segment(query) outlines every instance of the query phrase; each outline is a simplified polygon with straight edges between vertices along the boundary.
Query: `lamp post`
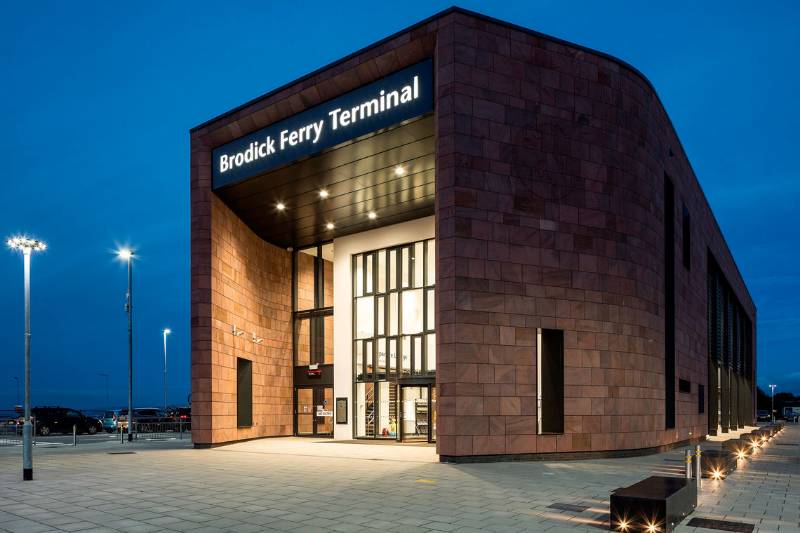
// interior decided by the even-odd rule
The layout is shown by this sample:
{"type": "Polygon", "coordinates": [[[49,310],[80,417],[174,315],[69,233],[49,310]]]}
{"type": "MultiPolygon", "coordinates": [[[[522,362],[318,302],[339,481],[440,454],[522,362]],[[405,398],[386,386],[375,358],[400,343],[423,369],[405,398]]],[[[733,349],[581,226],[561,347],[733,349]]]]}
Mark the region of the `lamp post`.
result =
{"type": "Polygon", "coordinates": [[[23,480],[33,480],[32,457],[32,428],[30,418],[30,340],[31,336],[30,325],[30,268],[31,256],[34,251],[45,251],[46,245],[42,241],[25,237],[14,237],[7,240],[8,247],[21,251],[23,255],[24,279],[25,330],[24,390],[24,413],[23,436],[23,480]]]}
{"type": "Polygon", "coordinates": [[[164,357],[164,410],[166,413],[167,405],[167,337],[171,332],[170,328],[166,328],[162,331],[163,335],[164,357]]]}
{"type": "Polygon", "coordinates": [[[774,384],[770,384],[769,386],[771,390],[771,420],[774,424],[775,419],[774,402],[774,390],[778,386],[774,384]]]}
{"type": "Polygon", "coordinates": [[[132,404],[133,406],[133,340],[132,303],[133,299],[132,290],[132,264],[134,253],[132,250],[126,248],[118,250],[118,256],[120,260],[127,262],[128,286],[126,297],[125,310],[128,316],[128,389],[128,411],[127,430],[128,442],[132,442],[133,437],[134,414],[132,404]]]}
{"type": "Polygon", "coordinates": [[[107,373],[98,373],[98,375],[105,378],[106,403],[106,408],[110,407],[109,406],[109,374],[107,373]]]}

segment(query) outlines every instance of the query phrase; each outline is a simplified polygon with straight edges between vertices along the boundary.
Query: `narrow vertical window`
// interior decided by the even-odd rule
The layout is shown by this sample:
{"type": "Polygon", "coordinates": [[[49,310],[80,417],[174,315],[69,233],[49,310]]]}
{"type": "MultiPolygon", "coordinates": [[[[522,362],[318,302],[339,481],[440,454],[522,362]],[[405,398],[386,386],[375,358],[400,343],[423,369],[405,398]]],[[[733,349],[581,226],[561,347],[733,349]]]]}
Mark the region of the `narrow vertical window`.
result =
{"type": "Polygon", "coordinates": [[[538,434],[564,433],[564,369],[563,330],[537,329],[537,410],[538,434]]]}
{"type": "Polygon", "coordinates": [[[252,361],[241,358],[237,358],[237,427],[248,427],[252,426],[252,361]]]}
{"type": "Polygon", "coordinates": [[[670,178],[665,175],[664,184],[664,279],[665,301],[665,346],[664,369],[665,403],[665,429],[675,428],[675,315],[675,209],[674,186],[670,178]]]}
{"type": "Polygon", "coordinates": [[[705,411],[705,386],[702,384],[698,384],[698,413],[702,415],[705,411]]]}

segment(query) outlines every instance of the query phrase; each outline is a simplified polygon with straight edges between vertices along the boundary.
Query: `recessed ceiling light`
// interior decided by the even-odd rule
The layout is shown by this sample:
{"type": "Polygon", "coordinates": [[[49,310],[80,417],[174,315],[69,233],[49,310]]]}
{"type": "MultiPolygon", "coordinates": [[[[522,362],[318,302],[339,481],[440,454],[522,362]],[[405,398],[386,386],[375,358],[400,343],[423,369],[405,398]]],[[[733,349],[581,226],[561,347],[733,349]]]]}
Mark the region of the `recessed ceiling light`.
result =
{"type": "Polygon", "coordinates": [[[278,211],[282,211],[285,210],[286,207],[284,203],[280,202],[278,202],[275,207],[278,211]]]}
{"type": "Polygon", "coordinates": [[[327,198],[329,194],[327,190],[325,189],[321,189],[319,192],[320,199],[321,198],[327,198]]]}
{"type": "Polygon", "coordinates": [[[402,176],[406,174],[406,170],[404,166],[402,165],[397,165],[394,170],[395,175],[400,176],[402,176]]]}
{"type": "Polygon", "coordinates": [[[377,215],[374,211],[370,211],[368,214],[368,218],[371,220],[373,220],[377,218],[377,215]]]}
{"type": "Polygon", "coordinates": [[[335,227],[334,223],[330,222],[329,221],[326,225],[326,229],[329,230],[333,230],[335,227]]]}

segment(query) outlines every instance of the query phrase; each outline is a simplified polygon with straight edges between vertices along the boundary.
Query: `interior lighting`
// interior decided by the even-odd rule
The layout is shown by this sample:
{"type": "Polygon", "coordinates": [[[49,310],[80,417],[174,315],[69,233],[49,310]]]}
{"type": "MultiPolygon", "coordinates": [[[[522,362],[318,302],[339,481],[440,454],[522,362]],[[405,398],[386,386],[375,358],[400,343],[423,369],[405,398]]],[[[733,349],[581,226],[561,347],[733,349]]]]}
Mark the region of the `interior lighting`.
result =
{"type": "Polygon", "coordinates": [[[279,211],[284,211],[286,207],[284,203],[280,202],[278,202],[275,207],[279,211]]]}
{"type": "Polygon", "coordinates": [[[328,230],[332,230],[336,227],[335,226],[333,222],[328,222],[326,225],[326,229],[328,230]]]}
{"type": "Polygon", "coordinates": [[[319,192],[319,197],[323,199],[327,198],[329,195],[328,191],[325,189],[321,189],[319,192]]]}
{"type": "Polygon", "coordinates": [[[370,211],[368,214],[368,218],[371,220],[375,220],[377,218],[377,214],[373,211],[370,211]]]}
{"type": "Polygon", "coordinates": [[[396,176],[404,176],[407,172],[405,167],[402,165],[398,165],[394,168],[394,172],[396,176]]]}

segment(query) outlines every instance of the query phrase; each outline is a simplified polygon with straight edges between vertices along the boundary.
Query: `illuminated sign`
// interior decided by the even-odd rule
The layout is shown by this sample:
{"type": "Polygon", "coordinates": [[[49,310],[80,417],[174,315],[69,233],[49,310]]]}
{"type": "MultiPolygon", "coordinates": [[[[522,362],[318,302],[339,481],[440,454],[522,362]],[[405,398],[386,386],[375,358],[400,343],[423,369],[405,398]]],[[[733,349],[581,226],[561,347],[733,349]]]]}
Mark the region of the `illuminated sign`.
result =
{"type": "Polygon", "coordinates": [[[232,184],[314,154],[352,139],[424,114],[433,109],[433,85],[432,60],[426,60],[314,107],[247,135],[213,150],[212,157],[214,189],[232,184]]]}

